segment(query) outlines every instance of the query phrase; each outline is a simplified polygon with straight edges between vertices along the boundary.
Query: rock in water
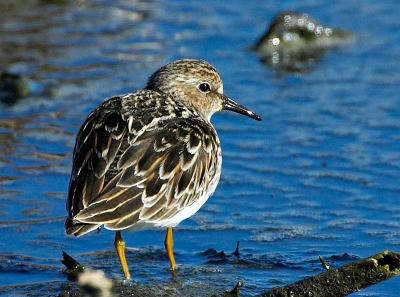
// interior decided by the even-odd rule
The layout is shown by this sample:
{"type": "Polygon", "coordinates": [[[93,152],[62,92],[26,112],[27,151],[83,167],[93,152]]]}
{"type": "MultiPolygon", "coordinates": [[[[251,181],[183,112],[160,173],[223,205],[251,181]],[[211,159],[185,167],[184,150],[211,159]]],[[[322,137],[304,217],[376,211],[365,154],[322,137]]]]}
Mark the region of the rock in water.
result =
{"type": "Polygon", "coordinates": [[[29,84],[28,80],[24,79],[21,75],[8,72],[0,72],[0,101],[6,104],[13,104],[19,99],[25,97],[29,94],[29,84]]]}
{"type": "Polygon", "coordinates": [[[301,70],[316,61],[321,59],[327,49],[335,48],[349,43],[353,41],[353,35],[349,32],[339,29],[335,29],[321,25],[319,22],[304,13],[287,12],[283,12],[278,14],[267,30],[265,34],[259,39],[254,48],[261,56],[263,62],[273,67],[277,67],[286,70],[301,70]]]}

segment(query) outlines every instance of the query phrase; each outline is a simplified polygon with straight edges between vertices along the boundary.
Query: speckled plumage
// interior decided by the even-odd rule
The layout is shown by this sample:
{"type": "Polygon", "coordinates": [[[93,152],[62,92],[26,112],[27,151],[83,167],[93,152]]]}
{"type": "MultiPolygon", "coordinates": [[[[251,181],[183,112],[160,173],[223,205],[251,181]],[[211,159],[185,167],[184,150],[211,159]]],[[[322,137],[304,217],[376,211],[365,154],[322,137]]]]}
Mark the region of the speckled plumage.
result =
{"type": "Polygon", "coordinates": [[[220,166],[220,153],[218,136],[212,126],[203,120],[197,112],[161,93],[151,90],[143,90],[121,97],[112,97],[90,114],[78,135],[75,150],[68,202],[69,218],[67,222],[67,232],[77,235],[81,235],[104,224],[106,228],[116,230],[126,229],[141,221],[162,226],[169,226],[168,220],[184,208],[193,204],[199,196],[212,192],[208,187],[211,181],[219,178],[220,166]],[[72,223],[71,219],[75,219],[79,224],[72,223]]]}

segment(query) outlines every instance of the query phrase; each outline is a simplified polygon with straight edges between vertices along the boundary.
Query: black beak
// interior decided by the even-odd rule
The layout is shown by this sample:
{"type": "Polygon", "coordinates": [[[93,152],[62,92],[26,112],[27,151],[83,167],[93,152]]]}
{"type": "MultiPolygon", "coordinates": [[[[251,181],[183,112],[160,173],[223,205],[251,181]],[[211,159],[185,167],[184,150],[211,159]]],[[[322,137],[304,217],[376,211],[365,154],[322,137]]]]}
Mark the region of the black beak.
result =
{"type": "Polygon", "coordinates": [[[224,95],[223,94],[224,105],[223,110],[229,110],[252,118],[258,121],[262,121],[261,117],[256,114],[245,107],[240,105],[231,99],[224,95]]]}

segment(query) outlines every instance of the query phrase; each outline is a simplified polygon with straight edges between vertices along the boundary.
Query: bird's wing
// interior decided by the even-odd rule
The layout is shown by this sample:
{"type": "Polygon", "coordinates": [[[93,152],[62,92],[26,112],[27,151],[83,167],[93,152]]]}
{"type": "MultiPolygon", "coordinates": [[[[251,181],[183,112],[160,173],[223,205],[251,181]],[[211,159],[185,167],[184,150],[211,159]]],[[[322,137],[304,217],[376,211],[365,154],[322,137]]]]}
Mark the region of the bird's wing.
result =
{"type": "MultiPolygon", "coordinates": [[[[68,233],[68,228],[71,227],[71,222],[80,211],[85,208],[102,192],[104,192],[104,188],[117,173],[115,163],[125,146],[127,146],[127,142],[134,142],[134,139],[144,132],[144,128],[151,129],[154,125],[150,124],[155,116],[156,110],[159,110],[162,104],[166,104],[166,98],[157,92],[147,90],[143,90],[122,97],[118,96],[110,98],[89,114],[85,122],[82,126],[77,136],[74,152],[71,176],[67,201],[67,207],[68,215],[66,227],[68,233]]],[[[163,108],[164,116],[168,113],[171,117],[176,116],[172,110],[167,108],[163,108]]]]}
{"type": "Polygon", "coordinates": [[[114,97],[104,103],[90,114],[78,133],[75,146],[71,176],[67,201],[68,218],[73,219],[76,214],[87,206],[103,191],[106,175],[119,150],[126,133],[126,124],[119,112],[121,106],[119,97],[114,97]]]}
{"type": "MultiPolygon", "coordinates": [[[[133,116],[128,116],[126,120],[125,128],[119,132],[123,139],[115,158],[111,165],[103,161],[99,163],[91,162],[85,179],[90,182],[93,178],[97,182],[97,177],[104,173],[107,179],[96,196],[83,197],[83,207],[74,218],[79,222],[91,224],[103,224],[109,229],[122,229],[130,227],[139,221],[157,223],[172,217],[184,208],[191,205],[202,195],[208,191],[208,185],[217,172],[218,168],[219,141],[215,132],[211,125],[198,118],[189,117],[183,118],[172,117],[157,121],[152,120],[149,125],[139,125],[133,116]],[[112,172],[111,179],[108,172],[112,172]]],[[[111,144],[119,142],[112,137],[111,144]]],[[[89,159],[98,157],[90,155],[89,159]]],[[[96,190],[101,187],[90,187],[96,190]]],[[[90,194],[95,193],[92,189],[90,194]]]]}

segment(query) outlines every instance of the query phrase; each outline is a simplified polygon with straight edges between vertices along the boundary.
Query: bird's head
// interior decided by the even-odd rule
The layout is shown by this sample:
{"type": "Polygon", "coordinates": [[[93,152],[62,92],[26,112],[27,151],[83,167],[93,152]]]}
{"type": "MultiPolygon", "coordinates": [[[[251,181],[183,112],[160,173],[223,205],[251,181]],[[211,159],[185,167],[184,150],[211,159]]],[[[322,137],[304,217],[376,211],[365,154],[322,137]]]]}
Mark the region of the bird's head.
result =
{"type": "Polygon", "coordinates": [[[259,116],[245,107],[240,105],[228,97],[223,94],[223,83],[218,73],[214,67],[205,61],[199,60],[186,59],[173,62],[162,67],[153,74],[149,79],[146,88],[159,91],[170,95],[174,98],[194,107],[196,111],[208,121],[215,112],[225,110],[230,110],[250,117],[258,121],[262,120],[259,116]]]}

